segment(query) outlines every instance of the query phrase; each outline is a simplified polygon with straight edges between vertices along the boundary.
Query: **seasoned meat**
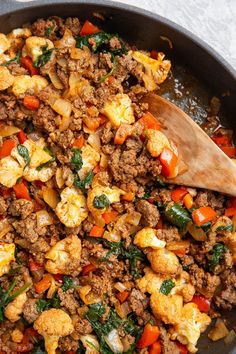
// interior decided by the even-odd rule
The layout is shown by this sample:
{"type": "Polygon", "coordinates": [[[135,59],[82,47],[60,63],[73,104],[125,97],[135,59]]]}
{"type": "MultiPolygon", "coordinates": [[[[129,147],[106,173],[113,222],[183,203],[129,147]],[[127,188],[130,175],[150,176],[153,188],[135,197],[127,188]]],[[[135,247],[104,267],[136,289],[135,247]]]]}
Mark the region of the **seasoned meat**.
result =
{"type": "Polygon", "coordinates": [[[144,226],[146,226],[155,227],[157,224],[159,220],[160,216],[160,214],[156,206],[149,203],[148,201],[144,200],[140,200],[136,205],[136,210],[142,214],[142,222],[144,226]]]}
{"type": "Polygon", "coordinates": [[[17,199],[19,200],[15,200],[11,203],[8,212],[13,216],[21,217],[22,219],[26,219],[34,210],[34,206],[32,202],[24,199],[17,199]]]}

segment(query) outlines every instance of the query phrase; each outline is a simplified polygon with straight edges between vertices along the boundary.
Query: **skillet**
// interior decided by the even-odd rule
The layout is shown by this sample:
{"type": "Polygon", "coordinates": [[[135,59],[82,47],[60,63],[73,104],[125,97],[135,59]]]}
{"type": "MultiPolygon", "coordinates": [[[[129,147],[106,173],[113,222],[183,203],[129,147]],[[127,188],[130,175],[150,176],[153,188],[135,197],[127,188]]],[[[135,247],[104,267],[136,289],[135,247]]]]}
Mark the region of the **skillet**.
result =
{"type": "MultiPolygon", "coordinates": [[[[236,131],[236,122],[234,118],[236,110],[236,73],[225,60],[203,41],[181,27],[161,17],[150,12],[120,3],[100,0],[95,1],[91,0],[59,0],[55,1],[45,0],[38,0],[27,2],[21,2],[10,0],[1,0],[0,9],[0,32],[7,33],[27,22],[32,22],[38,18],[54,15],[63,17],[76,16],[83,20],[93,18],[92,14],[96,12],[101,13],[105,19],[102,28],[110,32],[119,33],[125,40],[141,49],[157,49],[163,51],[173,64],[173,75],[167,82],[163,84],[159,93],[172,100],[189,114],[199,123],[204,123],[207,115],[206,110],[210,99],[214,94],[221,99],[222,107],[220,114],[220,120],[228,127],[236,131]],[[164,37],[170,38],[174,48],[170,49],[168,41],[164,37]]],[[[204,334],[198,342],[199,354],[236,354],[236,339],[227,346],[224,341],[210,342],[204,334]]],[[[236,310],[221,315],[228,320],[228,328],[236,327],[236,310]]]]}

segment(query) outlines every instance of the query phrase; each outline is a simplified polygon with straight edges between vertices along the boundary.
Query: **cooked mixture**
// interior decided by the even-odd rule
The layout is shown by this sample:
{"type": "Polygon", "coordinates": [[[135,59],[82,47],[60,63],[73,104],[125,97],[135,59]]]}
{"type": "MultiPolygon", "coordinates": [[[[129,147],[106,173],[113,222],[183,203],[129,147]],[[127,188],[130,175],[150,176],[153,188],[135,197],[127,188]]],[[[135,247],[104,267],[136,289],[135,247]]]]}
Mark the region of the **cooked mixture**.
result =
{"type": "MultiPolygon", "coordinates": [[[[15,29],[7,35],[0,33],[0,353],[50,353],[65,353],[110,354],[114,353],[171,354],[196,353],[198,338],[211,323],[215,323],[208,335],[212,340],[235,337],[219,314],[220,309],[231,310],[236,303],[236,200],[207,190],[201,190],[170,184],[168,180],[183,172],[184,164],[178,154],[178,149],[161,130],[161,126],[141,98],[150,91],[158,90],[160,84],[170,75],[171,63],[164,58],[164,54],[155,50],[148,52],[138,50],[124,42],[118,35],[105,32],[88,21],[81,23],[78,18],[52,18],[40,19],[30,25],[15,29]]],[[[236,155],[229,131],[221,128],[211,130],[212,138],[231,158],[236,155]]],[[[214,108],[219,102],[214,99],[214,108]]]]}

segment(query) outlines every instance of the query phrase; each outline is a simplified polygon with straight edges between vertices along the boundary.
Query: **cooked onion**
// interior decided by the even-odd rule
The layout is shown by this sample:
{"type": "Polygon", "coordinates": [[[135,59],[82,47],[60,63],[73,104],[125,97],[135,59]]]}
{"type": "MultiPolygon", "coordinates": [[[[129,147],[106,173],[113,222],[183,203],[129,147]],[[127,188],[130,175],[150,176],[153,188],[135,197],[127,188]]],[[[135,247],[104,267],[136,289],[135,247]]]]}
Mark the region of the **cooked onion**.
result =
{"type": "Polygon", "coordinates": [[[54,110],[60,115],[64,117],[70,117],[72,108],[71,102],[70,102],[67,100],[61,98],[57,98],[53,104],[51,106],[53,110],[54,110]]]}
{"type": "Polygon", "coordinates": [[[4,125],[1,127],[0,128],[0,137],[7,137],[17,133],[21,130],[20,129],[14,126],[10,126],[4,125]]]}
{"type": "Polygon", "coordinates": [[[83,345],[86,349],[86,354],[99,354],[99,348],[100,350],[99,344],[97,339],[94,335],[90,334],[86,334],[88,335],[83,335],[79,338],[81,341],[83,345]]]}
{"type": "Polygon", "coordinates": [[[52,188],[43,188],[43,198],[46,203],[53,209],[55,209],[60,200],[59,199],[57,192],[52,188]]]}
{"type": "Polygon", "coordinates": [[[48,74],[53,85],[56,89],[63,89],[64,87],[55,70],[50,70],[48,74]]]}
{"type": "Polygon", "coordinates": [[[62,188],[65,182],[62,175],[62,168],[58,167],[60,168],[57,168],[55,176],[56,181],[58,188],[62,188]]]}
{"type": "Polygon", "coordinates": [[[113,353],[122,353],[123,351],[123,345],[119,336],[117,329],[113,329],[106,337],[105,335],[105,340],[108,346],[109,346],[113,353]]]}
{"type": "Polygon", "coordinates": [[[11,227],[7,219],[6,218],[0,221],[0,239],[6,235],[11,229],[11,227]]]}
{"type": "Polygon", "coordinates": [[[138,226],[140,222],[141,216],[141,214],[137,212],[131,212],[127,214],[126,221],[127,222],[132,225],[138,226]]]}
{"type": "Polygon", "coordinates": [[[101,147],[101,143],[99,134],[97,132],[95,133],[90,134],[87,141],[95,150],[99,152],[101,147]]]}
{"type": "Polygon", "coordinates": [[[61,132],[66,130],[69,126],[71,122],[71,118],[70,116],[68,117],[64,117],[66,116],[62,117],[61,122],[59,125],[59,129],[61,132]]]}
{"type": "Polygon", "coordinates": [[[190,241],[186,240],[183,240],[179,241],[172,241],[168,243],[167,248],[170,251],[183,250],[181,249],[185,250],[188,249],[190,245],[190,241]]]}
{"type": "Polygon", "coordinates": [[[53,223],[53,220],[49,214],[46,210],[41,210],[37,212],[36,213],[37,227],[44,227],[50,225],[54,224],[53,223]]]}
{"type": "Polygon", "coordinates": [[[76,41],[73,36],[71,31],[67,28],[66,27],[64,34],[62,38],[54,43],[56,48],[75,47],[76,43],[76,41]]]}
{"type": "Polygon", "coordinates": [[[198,228],[198,227],[191,223],[189,223],[187,227],[188,232],[189,232],[194,239],[198,241],[206,241],[207,237],[206,234],[202,228],[198,228]]]}
{"type": "Polygon", "coordinates": [[[236,334],[234,330],[232,329],[225,338],[224,341],[226,344],[230,344],[235,340],[236,336],[236,334]]]}
{"type": "Polygon", "coordinates": [[[106,231],[104,232],[103,237],[104,238],[111,242],[120,242],[121,238],[121,236],[113,230],[113,231],[110,232],[106,231]]]}
{"type": "Polygon", "coordinates": [[[236,215],[234,215],[232,219],[233,225],[233,232],[235,232],[236,230],[236,215]]]}
{"type": "Polygon", "coordinates": [[[100,301],[100,299],[96,298],[92,292],[91,291],[92,289],[90,285],[86,285],[82,287],[78,289],[78,290],[80,297],[85,304],[88,305],[95,303],[100,301]]]}
{"type": "Polygon", "coordinates": [[[51,284],[49,289],[47,293],[47,298],[49,298],[49,299],[53,297],[57,289],[56,283],[54,278],[52,276],[51,278],[51,284]]]}
{"type": "Polygon", "coordinates": [[[162,40],[167,42],[168,44],[170,49],[174,48],[173,47],[173,44],[171,40],[167,37],[165,36],[160,36],[160,37],[162,40]]]}
{"type": "Polygon", "coordinates": [[[101,153],[100,163],[100,167],[104,169],[106,169],[108,165],[108,156],[103,153],[101,153]]]}
{"type": "Polygon", "coordinates": [[[127,289],[125,285],[120,282],[116,282],[118,283],[115,283],[114,287],[120,292],[122,292],[126,290],[127,289]]]}

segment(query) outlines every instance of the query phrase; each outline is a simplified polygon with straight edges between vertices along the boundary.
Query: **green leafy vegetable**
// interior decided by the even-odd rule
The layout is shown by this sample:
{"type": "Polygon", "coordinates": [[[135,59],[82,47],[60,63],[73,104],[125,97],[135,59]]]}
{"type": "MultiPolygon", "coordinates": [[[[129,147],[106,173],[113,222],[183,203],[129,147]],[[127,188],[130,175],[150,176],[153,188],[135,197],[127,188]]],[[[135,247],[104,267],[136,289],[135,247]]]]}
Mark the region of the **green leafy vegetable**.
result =
{"type": "Polygon", "coordinates": [[[135,316],[136,315],[133,314],[129,315],[127,320],[124,321],[123,326],[124,329],[126,333],[131,335],[131,336],[135,338],[135,339],[128,351],[125,352],[125,354],[133,354],[136,347],[137,341],[138,341],[141,334],[142,330],[140,327],[135,324],[135,316]]]}
{"type": "Polygon", "coordinates": [[[72,149],[73,155],[71,159],[71,163],[73,167],[76,171],[78,171],[82,168],[83,164],[82,158],[81,154],[80,149],[74,148],[72,149]]]}
{"type": "Polygon", "coordinates": [[[56,159],[56,158],[53,154],[51,150],[50,150],[46,147],[45,146],[43,150],[49,154],[52,158],[48,161],[40,165],[35,169],[38,171],[40,171],[44,168],[46,168],[50,166],[56,159]]]}
{"type": "Polygon", "coordinates": [[[168,295],[172,289],[173,288],[175,287],[175,284],[173,280],[169,279],[165,280],[164,280],[160,288],[160,292],[164,294],[164,295],[168,295]]]}
{"type": "Polygon", "coordinates": [[[105,194],[101,194],[100,196],[96,196],[93,201],[93,206],[98,209],[102,209],[108,207],[110,204],[110,202],[108,198],[105,194]]]}
{"type": "Polygon", "coordinates": [[[92,171],[89,171],[86,176],[84,180],[81,181],[80,177],[78,176],[77,175],[75,179],[74,180],[74,185],[78,188],[79,188],[84,192],[86,192],[86,188],[87,190],[90,186],[93,180],[94,174],[92,171]]]}
{"type": "Polygon", "coordinates": [[[104,32],[99,32],[97,33],[85,36],[78,36],[76,40],[76,47],[82,49],[84,45],[85,46],[86,46],[95,53],[98,52],[108,52],[112,54],[114,56],[121,56],[126,53],[127,53],[127,50],[123,42],[119,37],[118,35],[108,33],[104,32]],[[122,46],[118,49],[114,49],[110,47],[109,43],[111,39],[117,37],[119,40],[122,46]]]}
{"type": "Polygon", "coordinates": [[[27,148],[24,145],[20,144],[17,146],[17,150],[19,154],[24,160],[26,164],[26,166],[29,164],[30,160],[29,152],[27,148]]]}
{"type": "Polygon", "coordinates": [[[4,310],[6,306],[18,296],[29,289],[31,285],[31,284],[28,283],[23,286],[12,294],[12,292],[14,289],[16,285],[16,280],[13,280],[7,291],[4,291],[0,286],[0,322],[4,320],[4,310]]]}
{"type": "Polygon", "coordinates": [[[60,300],[58,296],[56,295],[50,299],[46,300],[42,299],[37,300],[36,304],[37,312],[40,313],[44,311],[45,310],[52,308],[59,308],[60,306],[60,300]]]}
{"type": "Polygon", "coordinates": [[[167,187],[167,185],[159,175],[156,180],[156,186],[159,187],[163,188],[167,187]]]}
{"type": "Polygon", "coordinates": [[[44,45],[46,46],[41,47],[42,51],[42,54],[34,61],[33,65],[37,68],[44,66],[50,59],[51,57],[52,51],[53,53],[54,48],[48,49],[48,45],[44,45]]]}
{"type": "Polygon", "coordinates": [[[44,350],[46,349],[41,349],[44,348],[44,344],[42,343],[37,343],[37,344],[31,352],[31,354],[46,354],[48,353],[44,350]]]}
{"type": "Polygon", "coordinates": [[[212,271],[213,271],[215,267],[219,264],[221,259],[222,259],[224,254],[226,250],[226,249],[225,245],[218,243],[216,243],[213,248],[210,261],[208,265],[209,270],[212,271]]]}
{"type": "Polygon", "coordinates": [[[233,226],[231,223],[230,225],[226,225],[217,227],[216,231],[218,232],[219,231],[227,231],[225,230],[229,231],[233,231],[233,226]]]}
{"type": "Polygon", "coordinates": [[[73,279],[67,276],[63,276],[63,286],[62,284],[61,288],[63,291],[64,292],[65,292],[70,289],[74,289],[74,288],[78,287],[73,279]]]}
{"type": "Polygon", "coordinates": [[[49,37],[51,33],[52,33],[55,28],[55,24],[51,26],[50,26],[45,29],[44,35],[47,37],[49,37]]]}
{"type": "Polygon", "coordinates": [[[189,222],[191,222],[191,219],[189,214],[188,211],[179,204],[175,203],[174,204],[170,203],[166,208],[164,212],[163,213],[165,219],[169,222],[175,226],[176,226],[182,231],[184,230],[189,222]]]}
{"type": "Polygon", "coordinates": [[[200,227],[204,230],[204,232],[208,233],[206,232],[210,231],[212,223],[210,222],[208,222],[204,224],[200,227]]]}
{"type": "Polygon", "coordinates": [[[113,64],[111,69],[107,74],[103,76],[99,79],[99,83],[105,82],[107,78],[108,78],[114,73],[116,66],[116,58],[114,58],[112,62],[113,64]]]}
{"type": "Polygon", "coordinates": [[[13,58],[7,61],[3,64],[1,65],[3,66],[7,66],[13,63],[14,63],[14,62],[19,64],[20,62],[20,52],[17,52],[16,56],[13,58]]]}
{"type": "Polygon", "coordinates": [[[146,190],[142,198],[140,199],[145,199],[146,200],[151,196],[151,192],[148,190],[146,190]]]}

